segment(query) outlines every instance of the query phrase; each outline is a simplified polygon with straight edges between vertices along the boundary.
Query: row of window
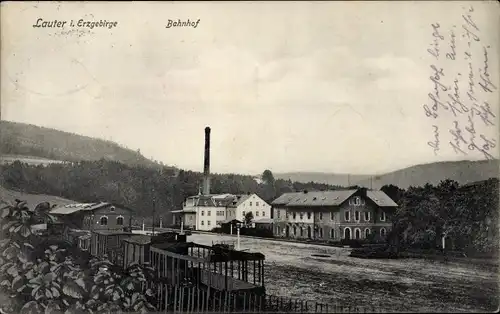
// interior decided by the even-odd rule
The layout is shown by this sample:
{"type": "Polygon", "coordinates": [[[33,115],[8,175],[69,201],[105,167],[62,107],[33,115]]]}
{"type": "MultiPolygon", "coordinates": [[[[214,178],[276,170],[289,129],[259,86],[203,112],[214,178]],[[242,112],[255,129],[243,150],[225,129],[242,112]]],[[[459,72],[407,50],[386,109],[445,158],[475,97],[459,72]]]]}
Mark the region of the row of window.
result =
{"type": "Polygon", "coordinates": [[[354,206],[364,206],[365,204],[365,200],[358,196],[355,197],[350,199],[349,201],[349,205],[354,206]]]}
{"type": "MultiPolygon", "coordinates": [[[[216,214],[218,216],[223,216],[225,215],[225,211],[221,210],[222,211],[217,211],[216,214]]],[[[201,216],[205,216],[205,212],[203,209],[201,212],[201,216]]],[[[209,209],[207,212],[207,216],[211,216],[211,212],[209,209]]],[[[259,211],[255,211],[255,215],[258,217],[260,212],[259,211]]],[[[265,217],[265,211],[262,211],[262,216],[265,217]]],[[[242,211],[243,216],[245,216],[246,211],[242,211]]]]}
{"type": "MultiPolygon", "coordinates": [[[[370,221],[371,216],[371,212],[364,212],[364,221],[370,221]]],[[[355,211],[354,220],[356,221],[360,221],[360,213],[359,211],[355,211]]],[[[345,211],[345,221],[350,221],[350,213],[349,211],[345,211]]],[[[386,217],[385,212],[381,212],[380,219],[380,221],[385,221],[386,217]]],[[[330,212],[330,220],[334,221],[334,212],[330,212]]],[[[304,213],[299,213],[299,217],[301,221],[302,219],[303,221],[304,213]]],[[[323,220],[323,213],[319,213],[319,220],[323,220]]],[[[292,214],[292,217],[295,221],[296,217],[296,213],[294,211],[292,214]]],[[[311,214],[309,211],[307,214],[307,219],[311,219],[311,214]]],[[[277,218],[279,218],[280,217],[279,212],[280,212],[278,209],[277,214],[277,218]]],[[[288,219],[288,215],[287,213],[287,217],[288,219]]]]}
{"type": "MultiPolygon", "coordinates": [[[[255,216],[259,217],[257,216],[259,216],[259,211],[255,211],[255,216]]],[[[265,211],[262,211],[262,217],[265,217],[265,211]]],[[[242,211],[242,215],[245,216],[246,212],[244,211],[242,211]]]]}
{"type": "MultiPolygon", "coordinates": [[[[351,228],[347,226],[344,230],[343,238],[351,238],[351,228]]],[[[354,239],[361,239],[361,229],[355,227],[354,235],[354,239]]],[[[338,235],[336,235],[335,229],[330,229],[330,238],[336,239],[338,235]]],[[[364,233],[365,238],[369,237],[371,233],[371,228],[365,228],[364,233]]],[[[385,237],[387,232],[385,228],[380,228],[380,236],[385,237]]],[[[305,228],[299,227],[299,234],[301,237],[304,236],[305,228]]],[[[292,233],[295,237],[297,234],[297,230],[296,226],[292,226],[292,233]]],[[[323,238],[323,229],[318,229],[319,238],[323,238]]],[[[277,225],[276,230],[277,234],[281,234],[281,228],[277,225]]],[[[307,227],[308,236],[310,237],[311,227],[307,227]]]]}
{"type": "MultiPolygon", "coordinates": [[[[211,221],[209,219],[207,222],[208,227],[209,226],[211,225],[211,221]]],[[[203,223],[205,223],[202,219],[201,221],[201,225],[204,226],[205,224],[203,223]]]]}
{"type": "MultiPolygon", "coordinates": [[[[101,216],[99,220],[99,224],[104,226],[108,225],[108,217],[106,216],[101,216]]],[[[116,225],[123,225],[124,223],[124,217],[122,216],[118,216],[116,219],[116,225]]],[[[86,225],[90,225],[91,221],[91,219],[90,217],[86,217],[85,219],[85,223],[86,225]]]]}

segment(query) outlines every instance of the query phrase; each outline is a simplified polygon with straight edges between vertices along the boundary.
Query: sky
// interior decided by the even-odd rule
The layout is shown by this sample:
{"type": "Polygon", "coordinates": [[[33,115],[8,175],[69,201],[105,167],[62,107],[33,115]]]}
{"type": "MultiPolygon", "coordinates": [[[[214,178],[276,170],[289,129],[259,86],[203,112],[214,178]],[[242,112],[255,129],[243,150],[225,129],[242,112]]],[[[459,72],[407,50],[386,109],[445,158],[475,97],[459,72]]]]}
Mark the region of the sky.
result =
{"type": "MultiPolygon", "coordinates": [[[[480,41],[474,43],[472,59],[478,102],[488,101],[493,125],[482,122],[476,114],[475,126],[477,147],[484,147],[480,135],[490,140],[489,154],[497,158],[498,126],[498,90],[481,93],[478,85],[479,75],[484,68],[483,45],[488,47],[488,67],[492,83],[498,88],[498,31],[498,3],[474,3],[473,12],[467,2],[444,3],[432,2],[282,2],[100,3],[2,3],[1,18],[1,119],[27,123],[114,141],[167,164],[198,171],[203,169],[204,127],[211,126],[211,171],[261,174],[266,168],[276,172],[309,171],[361,174],[385,172],[417,164],[447,160],[484,159],[486,155],[463,144],[461,153],[452,148],[454,121],[458,121],[467,142],[471,136],[464,130],[468,115],[455,116],[442,110],[436,119],[427,117],[422,105],[431,104],[428,95],[434,91],[431,64],[444,69],[442,83],[451,87],[454,75],[469,72],[468,61],[463,57],[467,42],[462,26],[465,20],[462,15],[472,14],[480,41]],[[70,20],[117,21],[115,28],[68,27],[70,20]],[[440,59],[435,59],[428,51],[434,41],[432,24],[440,24],[440,59]],[[39,18],[50,21],[55,19],[68,22],[64,28],[33,28],[39,18]],[[450,32],[454,29],[457,34],[455,46],[458,57],[452,62],[443,56],[450,51],[450,32]],[[169,20],[200,20],[197,27],[165,27],[169,20]],[[436,139],[434,124],[439,128],[439,150],[435,150],[428,144],[436,139]]],[[[466,99],[467,81],[460,79],[461,98],[466,99]]]]}

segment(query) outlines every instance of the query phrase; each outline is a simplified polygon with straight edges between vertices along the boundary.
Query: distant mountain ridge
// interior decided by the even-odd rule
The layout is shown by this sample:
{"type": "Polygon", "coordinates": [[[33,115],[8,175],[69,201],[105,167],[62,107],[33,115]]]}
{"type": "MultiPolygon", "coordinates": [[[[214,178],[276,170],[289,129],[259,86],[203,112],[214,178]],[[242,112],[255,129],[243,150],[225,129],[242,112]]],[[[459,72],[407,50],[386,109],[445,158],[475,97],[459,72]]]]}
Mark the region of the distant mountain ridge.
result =
{"type": "Polygon", "coordinates": [[[107,160],[120,162],[130,165],[139,165],[149,167],[162,167],[162,165],[143,156],[137,151],[122,147],[116,143],[109,141],[89,137],[48,128],[28,124],[6,121],[0,121],[0,158],[4,157],[4,162],[19,156],[19,159],[28,161],[33,160],[37,157],[41,160],[46,159],[52,160],[67,161],[98,160],[103,158],[107,160]]]}
{"type": "Polygon", "coordinates": [[[378,189],[384,185],[392,184],[405,189],[411,186],[422,186],[428,183],[434,185],[445,179],[451,179],[456,181],[461,184],[465,184],[499,177],[499,160],[485,160],[481,161],[461,161],[439,162],[416,165],[384,174],[374,175],[353,175],[329,173],[303,172],[274,173],[274,178],[302,182],[312,182],[343,186],[354,185],[363,186],[369,188],[378,189]]]}

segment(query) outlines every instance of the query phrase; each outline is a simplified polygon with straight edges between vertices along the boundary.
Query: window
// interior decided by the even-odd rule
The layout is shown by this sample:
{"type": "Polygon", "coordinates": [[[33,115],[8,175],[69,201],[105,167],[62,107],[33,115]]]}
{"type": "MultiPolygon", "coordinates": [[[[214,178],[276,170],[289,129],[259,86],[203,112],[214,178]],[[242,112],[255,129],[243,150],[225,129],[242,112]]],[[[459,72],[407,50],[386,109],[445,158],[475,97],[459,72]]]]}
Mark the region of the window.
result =
{"type": "Polygon", "coordinates": [[[360,219],[360,215],[359,211],[355,211],[355,221],[359,221],[360,219]]]}
{"type": "Polygon", "coordinates": [[[209,226],[211,225],[211,221],[209,219],[207,222],[208,227],[209,226]]]}
{"type": "Polygon", "coordinates": [[[259,206],[259,202],[256,202],[256,206],[259,206]]]}
{"type": "Polygon", "coordinates": [[[364,215],[364,220],[366,221],[370,221],[370,212],[365,212],[364,215]]]}
{"type": "Polygon", "coordinates": [[[259,211],[256,211],[256,216],[259,216],[259,211]]]}
{"type": "Polygon", "coordinates": [[[297,227],[293,226],[293,234],[295,237],[296,233],[296,228],[297,227]]]}
{"type": "Polygon", "coordinates": [[[359,240],[360,238],[361,240],[361,230],[358,228],[356,228],[355,231],[355,239],[359,240]]]}
{"type": "Polygon", "coordinates": [[[380,220],[383,221],[387,220],[386,219],[386,217],[385,212],[382,211],[380,216],[380,220]]]}
{"type": "Polygon", "coordinates": [[[365,231],[365,239],[369,238],[370,234],[371,233],[369,228],[366,228],[365,231]]]}
{"type": "Polygon", "coordinates": [[[303,229],[304,228],[300,227],[300,236],[303,236],[303,229]]]}
{"type": "Polygon", "coordinates": [[[387,236],[386,235],[386,229],[385,228],[381,228],[380,231],[380,235],[383,237],[387,236]]]}
{"type": "Polygon", "coordinates": [[[303,218],[303,213],[302,212],[298,215],[300,216],[300,220],[304,219],[303,218]]]}
{"type": "Polygon", "coordinates": [[[209,209],[207,212],[207,216],[211,216],[211,212],[209,209]]]}
{"type": "Polygon", "coordinates": [[[242,215],[245,216],[245,211],[242,211],[242,215]]]}
{"type": "Polygon", "coordinates": [[[124,221],[124,217],[122,216],[118,216],[116,219],[117,222],[115,223],[118,225],[123,225],[124,221]]]}
{"type": "Polygon", "coordinates": [[[293,216],[294,221],[296,218],[296,213],[294,211],[293,216]]]}
{"type": "Polygon", "coordinates": [[[100,219],[100,224],[105,226],[106,224],[107,226],[108,218],[106,216],[102,216],[100,219]]]}
{"type": "Polygon", "coordinates": [[[280,218],[280,210],[275,210],[276,217],[279,218],[280,218]]]}
{"type": "Polygon", "coordinates": [[[334,221],[334,212],[331,212],[330,216],[330,220],[333,221],[334,221]]]}
{"type": "Polygon", "coordinates": [[[262,215],[264,218],[265,214],[265,211],[262,211],[262,215]]]}
{"type": "Polygon", "coordinates": [[[307,214],[307,219],[311,219],[311,214],[309,211],[307,214]]]}
{"type": "Polygon", "coordinates": [[[323,214],[321,213],[319,213],[319,219],[322,220],[323,218],[323,214]]]}
{"type": "Polygon", "coordinates": [[[349,200],[349,205],[358,206],[362,205],[363,203],[364,205],[364,201],[362,202],[361,198],[358,196],[355,197],[349,200]]]}
{"type": "Polygon", "coordinates": [[[201,223],[202,227],[204,225],[204,221],[202,219],[201,223]]]}
{"type": "Polygon", "coordinates": [[[252,206],[252,202],[249,202],[249,205],[252,206]]]}
{"type": "Polygon", "coordinates": [[[334,239],[335,237],[335,231],[336,230],[332,229],[330,231],[330,238],[334,239]]]}
{"type": "Polygon", "coordinates": [[[350,220],[350,212],[349,211],[345,211],[345,220],[348,221],[350,220]]]}
{"type": "Polygon", "coordinates": [[[201,215],[204,216],[204,211],[201,211],[201,215]]]}

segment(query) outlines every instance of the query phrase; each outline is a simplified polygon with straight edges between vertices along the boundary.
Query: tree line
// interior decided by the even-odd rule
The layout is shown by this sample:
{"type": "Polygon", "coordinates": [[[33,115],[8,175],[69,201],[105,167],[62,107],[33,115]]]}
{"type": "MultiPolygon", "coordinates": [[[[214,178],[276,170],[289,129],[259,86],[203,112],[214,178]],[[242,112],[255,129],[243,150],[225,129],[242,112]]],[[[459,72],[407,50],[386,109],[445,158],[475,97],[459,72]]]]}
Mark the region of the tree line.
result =
{"type": "MultiPolygon", "coordinates": [[[[69,164],[30,165],[17,161],[11,164],[0,165],[0,184],[6,188],[34,194],[42,194],[58,196],[80,202],[90,202],[105,201],[118,203],[134,209],[138,216],[151,217],[154,209],[158,218],[162,217],[164,226],[171,222],[171,216],[168,212],[182,208],[182,204],[188,196],[197,195],[200,190],[203,174],[199,172],[172,169],[167,167],[155,169],[149,167],[128,165],[118,162],[101,159],[96,161],[82,161],[69,164]]],[[[233,174],[211,174],[211,192],[238,194],[255,193],[269,203],[278,196],[286,192],[306,190],[323,190],[341,188],[325,184],[292,182],[288,180],[275,180],[269,170],[263,183],[258,183],[252,176],[233,174]]]]}
{"type": "Polygon", "coordinates": [[[461,251],[471,254],[484,253],[488,255],[497,253],[499,243],[498,218],[499,181],[497,177],[470,184],[460,185],[456,182],[451,180],[444,180],[439,184],[435,186],[428,184],[421,187],[409,187],[406,191],[393,185],[383,186],[382,190],[398,203],[399,207],[396,212],[393,221],[393,230],[390,237],[401,247],[406,248],[433,249],[442,248],[444,237],[446,249],[461,251]]]}
{"type": "MultiPolygon", "coordinates": [[[[119,203],[135,210],[136,216],[151,217],[155,208],[156,218],[162,217],[164,226],[171,224],[170,211],[180,209],[186,197],[198,194],[203,177],[202,173],[182,170],[178,171],[171,168],[152,169],[147,167],[126,165],[122,163],[102,159],[97,161],[83,161],[70,164],[51,164],[47,166],[35,166],[16,162],[6,165],[0,165],[0,186],[28,193],[54,195],[82,202],[91,202],[104,201],[119,203]]],[[[405,190],[393,185],[385,185],[382,190],[399,205],[393,220],[393,230],[391,237],[404,247],[432,248],[440,247],[443,236],[450,242],[450,246],[461,250],[470,251],[491,252],[496,250],[499,242],[498,231],[498,200],[499,182],[497,177],[473,184],[461,185],[454,181],[446,180],[435,186],[428,184],[421,187],[410,187],[405,190]]],[[[312,191],[357,188],[356,186],[350,187],[331,186],[326,184],[293,182],[274,178],[270,170],[265,170],[262,176],[263,182],[259,183],[251,176],[234,174],[211,174],[211,192],[236,194],[255,193],[269,203],[283,193],[307,190],[312,191]]]]}

